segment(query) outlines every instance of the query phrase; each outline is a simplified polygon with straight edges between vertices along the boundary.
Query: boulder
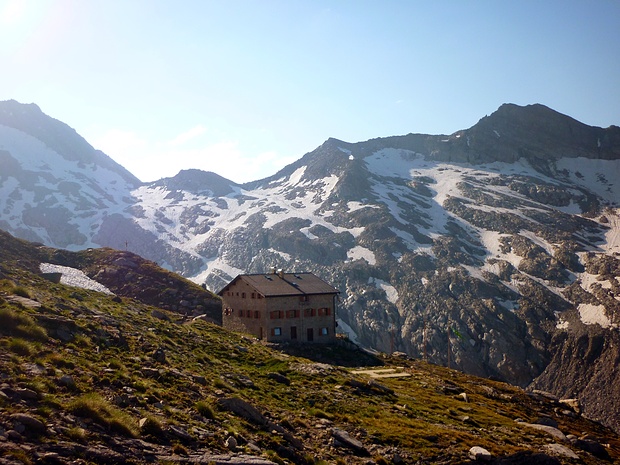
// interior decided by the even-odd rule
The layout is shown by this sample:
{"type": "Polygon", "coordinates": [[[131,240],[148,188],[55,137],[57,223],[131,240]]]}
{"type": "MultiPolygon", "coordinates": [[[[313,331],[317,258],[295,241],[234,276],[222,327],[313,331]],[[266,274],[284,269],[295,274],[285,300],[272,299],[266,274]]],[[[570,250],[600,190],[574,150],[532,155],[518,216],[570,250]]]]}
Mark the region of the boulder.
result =
{"type": "Polygon", "coordinates": [[[554,419],[550,417],[546,416],[541,416],[543,417],[538,418],[536,422],[536,424],[549,426],[554,428],[558,428],[558,422],[554,419]]]}
{"type": "Polygon", "coordinates": [[[554,427],[540,424],[535,424],[527,423],[523,422],[522,425],[542,431],[547,433],[555,438],[564,442],[568,442],[567,437],[558,429],[554,427]]]}
{"type": "Polygon", "coordinates": [[[560,444],[555,443],[551,444],[548,444],[544,446],[545,451],[551,455],[561,457],[565,457],[570,459],[574,459],[578,460],[579,456],[576,454],[569,448],[560,444]]]}
{"type": "Polygon", "coordinates": [[[230,436],[226,439],[225,444],[228,449],[232,451],[236,451],[238,445],[237,440],[232,436],[230,436]]]}
{"type": "Polygon", "coordinates": [[[26,400],[35,400],[39,399],[39,395],[36,391],[26,388],[19,388],[14,391],[17,396],[21,399],[26,400]]]}
{"type": "Polygon", "coordinates": [[[559,400],[560,404],[564,405],[572,409],[575,413],[580,414],[581,412],[581,406],[579,401],[580,400],[572,398],[574,399],[563,399],[559,400]]]}
{"type": "Polygon", "coordinates": [[[169,425],[168,429],[171,434],[184,441],[189,442],[193,440],[192,436],[191,436],[185,428],[179,426],[173,425],[169,425]]]}
{"type": "Polygon", "coordinates": [[[151,312],[151,316],[154,318],[165,321],[170,321],[170,317],[164,312],[158,309],[153,309],[151,312]]]}
{"type": "Polygon", "coordinates": [[[474,446],[468,451],[468,456],[471,460],[488,462],[492,460],[493,456],[489,451],[484,448],[478,446],[474,446]]]}
{"type": "Polygon", "coordinates": [[[592,439],[586,438],[580,438],[571,440],[572,445],[593,455],[598,458],[606,460],[610,460],[610,456],[605,447],[598,442],[592,439]]]}
{"type": "Polygon", "coordinates": [[[166,361],[166,355],[164,349],[160,347],[153,352],[153,358],[156,362],[161,363],[165,363],[166,361]]]}
{"type": "Polygon", "coordinates": [[[220,398],[217,402],[220,407],[231,412],[240,417],[255,424],[262,426],[266,425],[268,422],[267,418],[259,411],[255,407],[241,399],[236,397],[231,397],[229,398],[220,398]]]}
{"type": "Polygon", "coordinates": [[[356,454],[366,456],[370,455],[368,451],[364,445],[358,440],[350,436],[347,432],[343,430],[335,427],[332,431],[332,436],[334,440],[334,445],[344,447],[351,450],[356,454]]]}
{"type": "Polygon", "coordinates": [[[287,385],[287,386],[291,384],[291,383],[290,379],[283,375],[279,373],[275,372],[271,372],[267,374],[267,377],[281,384],[287,385]]]}
{"type": "Polygon", "coordinates": [[[16,413],[9,416],[14,423],[23,425],[26,429],[35,433],[40,433],[45,431],[46,427],[44,423],[38,419],[30,415],[22,413],[16,413]]]}
{"type": "Polygon", "coordinates": [[[74,379],[71,375],[62,375],[58,380],[58,384],[72,390],[76,389],[77,386],[74,379]]]}

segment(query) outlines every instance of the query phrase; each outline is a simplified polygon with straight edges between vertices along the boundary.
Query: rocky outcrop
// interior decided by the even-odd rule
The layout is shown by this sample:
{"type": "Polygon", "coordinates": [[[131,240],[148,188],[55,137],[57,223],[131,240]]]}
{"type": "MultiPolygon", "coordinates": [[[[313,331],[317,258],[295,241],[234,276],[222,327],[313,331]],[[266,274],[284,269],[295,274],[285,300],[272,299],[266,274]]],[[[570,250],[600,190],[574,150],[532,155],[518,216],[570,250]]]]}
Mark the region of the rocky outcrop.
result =
{"type": "Polygon", "coordinates": [[[576,324],[568,331],[557,332],[552,341],[550,349],[553,356],[542,374],[533,381],[532,387],[552,392],[563,398],[578,397],[584,415],[620,430],[620,419],[608,412],[620,411],[620,336],[616,329],[605,329],[598,325],[584,325],[576,324]]]}

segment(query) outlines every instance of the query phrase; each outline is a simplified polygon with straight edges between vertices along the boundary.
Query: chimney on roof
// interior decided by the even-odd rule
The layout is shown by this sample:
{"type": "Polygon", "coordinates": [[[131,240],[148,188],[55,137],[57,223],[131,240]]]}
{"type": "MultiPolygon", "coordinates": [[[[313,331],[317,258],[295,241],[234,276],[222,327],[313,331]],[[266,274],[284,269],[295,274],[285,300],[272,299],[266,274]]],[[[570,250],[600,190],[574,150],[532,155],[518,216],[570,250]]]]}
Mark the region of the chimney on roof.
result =
{"type": "Polygon", "coordinates": [[[278,268],[278,274],[280,278],[283,278],[284,276],[284,271],[281,267],[279,270],[278,268]]]}
{"type": "Polygon", "coordinates": [[[270,273],[272,274],[276,274],[276,268],[277,267],[273,266],[271,267],[270,268],[270,273]]]}

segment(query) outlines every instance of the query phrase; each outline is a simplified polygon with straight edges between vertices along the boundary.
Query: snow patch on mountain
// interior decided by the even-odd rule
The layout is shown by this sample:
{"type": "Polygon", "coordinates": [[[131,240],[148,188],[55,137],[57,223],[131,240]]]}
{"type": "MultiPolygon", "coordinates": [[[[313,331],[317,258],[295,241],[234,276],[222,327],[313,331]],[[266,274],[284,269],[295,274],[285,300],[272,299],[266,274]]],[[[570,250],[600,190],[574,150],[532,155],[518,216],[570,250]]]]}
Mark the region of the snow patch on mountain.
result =
{"type": "MultiPolygon", "coordinates": [[[[605,308],[603,305],[583,304],[579,304],[578,309],[581,321],[586,325],[590,325],[597,324],[604,328],[608,328],[612,326],[611,322],[605,313],[605,308]]],[[[617,325],[613,325],[614,327],[617,325]]]]}
{"type": "Polygon", "coordinates": [[[280,256],[286,260],[288,261],[292,258],[290,254],[284,252],[271,248],[267,250],[272,253],[280,256]]]}
{"type": "Polygon", "coordinates": [[[348,338],[352,342],[356,344],[358,343],[358,336],[354,330],[345,322],[341,319],[340,318],[336,318],[337,326],[337,332],[346,334],[348,338]]]}
{"type": "Polygon", "coordinates": [[[490,256],[497,257],[499,258],[502,254],[501,249],[501,245],[500,238],[507,236],[496,231],[486,230],[479,228],[477,228],[479,238],[483,244],[487,251],[490,256]]]}
{"type": "MultiPolygon", "coordinates": [[[[616,209],[609,208],[604,215],[608,222],[609,229],[605,236],[605,243],[600,246],[607,253],[620,253],[620,208],[614,208],[616,209]]],[[[620,174],[619,170],[618,174],[620,174]]],[[[620,184],[620,182],[616,183],[620,184]]]]}
{"type": "Polygon", "coordinates": [[[554,252],[554,249],[552,245],[531,231],[521,230],[520,235],[529,239],[535,244],[539,246],[545,250],[549,255],[553,256],[554,252]]]}
{"type": "Polygon", "coordinates": [[[288,180],[288,184],[292,185],[296,185],[299,183],[303,176],[307,167],[303,166],[299,168],[289,176],[288,180]]]}
{"type": "MultiPolygon", "coordinates": [[[[412,234],[402,230],[394,227],[388,228],[395,234],[402,239],[405,244],[410,251],[420,253],[425,253],[434,258],[434,253],[432,250],[432,245],[426,244],[421,244],[415,240],[412,234]]],[[[422,231],[422,228],[419,229],[422,231]]]]}
{"type": "Polygon", "coordinates": [[[388,283],[384,281],[377,278],[370,277],[367,283],[375,285],[378,288],[383,290],[386,294],[388,301],[395,305],[399,297],[398,293],[395,287],[388,283]]]}
{"type": "Polygon", "coordinates": [[[617,203],[620,198],[620,182],[618,182],[618,175],[620,172],[620,160],[613,160],[593,159],[580,157],[578,158],[565,158],[559,159],[556,163],[556,167],[559,172],[565,174],[572,183],[584,187],[599,196],[611,203],[617,203]]]}
{"type": "MultiPolygon", "coordinates": [[[[207,261],[204,270],[199,274],[191,279],[197,283],[204,283],[212,273],[219,275],[225,274],[225,281],[230,281],[235,277],[246,272],[247,271],[232,266],[226,261],[224,257],[217,257],[207,261]]],[[[219,289],[215,290],[219,292],[219,289]]]]}
{"type": "Polygon", "coordinates": [[[360,202],[356,201],[349,201],[347,204],[348,211],[351,213],[365,208],[380,208],[376,205],[373,205],[360,202]]]}
{"type": "Polygon", "coordinates": [[[516,311],[519,307],[518,302],[517,302],[510,300],[500,299],[498,298],[494,300],[500,305],[508,310],[512,312],[516,311]]]}
{"type": "Polygon", "coordinates": [[[366,261],[370,265],[376,265],[376,258],[374,252],[364,247],[360,246],[355,246],[347,251],[347,257],[353,261],[362,259],[366,261]]]}
{"type": "Polygon", "coordinates": [[[370,171],[378,175],[388,177],[411,177],[411,170],[424,163],[424,159],[418,154],[410,150],[390,148],[387,148],[376,151],[370,156],[365,158],[366,165],[370,171]]]}
{"type": "Polygon", "coordinates": [[[43,273],[61,273],[60,283],[66,285],[99,292],[107,294],[114,295],[106,286],[88,277],[85,273],[80,270],[70,267],[46,263],[40,263],[40,271],[43,273]]]}
{"type": "Polygon", "coordinates": [[[610,289],[612,286],[610,282],[603,280],[599,280],[599,277],[597,275],[593,275],[589,273],[580,273],[579,276],[580,280],[580,284],[583,289],[587,291],[591,291],[594,284],[598,284],[605,289],[610,289]]]}

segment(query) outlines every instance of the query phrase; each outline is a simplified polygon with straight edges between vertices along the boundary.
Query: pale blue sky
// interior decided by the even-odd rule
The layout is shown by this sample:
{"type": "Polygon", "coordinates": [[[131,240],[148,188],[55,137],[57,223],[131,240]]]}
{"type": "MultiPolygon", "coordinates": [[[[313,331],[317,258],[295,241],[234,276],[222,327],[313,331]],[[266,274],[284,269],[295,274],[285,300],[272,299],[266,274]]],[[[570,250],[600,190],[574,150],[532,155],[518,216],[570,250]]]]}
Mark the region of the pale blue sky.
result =
{"type": "Polygon", "coordinates": [[[351,142],[410,133],[448,134],[469,127],[507,101],[519,104],[542,103],[592,126],[620,125],[620,2],[615,0],[579,1],[410,1],[178,0],[0,0],[0,98],[38,104],[44,112],[66,123],[145,182],[174,175],[181,169],[194,168],[213,171],[239,183],[266,177],[333,137],[351,142]]]}

